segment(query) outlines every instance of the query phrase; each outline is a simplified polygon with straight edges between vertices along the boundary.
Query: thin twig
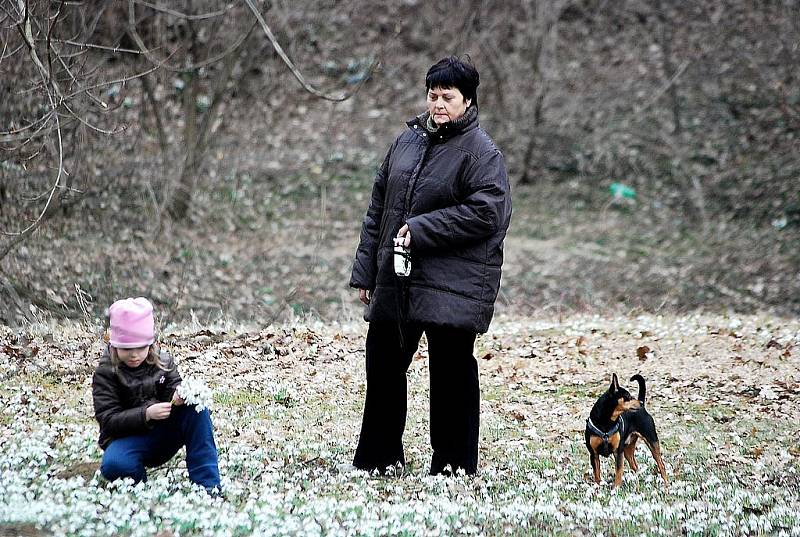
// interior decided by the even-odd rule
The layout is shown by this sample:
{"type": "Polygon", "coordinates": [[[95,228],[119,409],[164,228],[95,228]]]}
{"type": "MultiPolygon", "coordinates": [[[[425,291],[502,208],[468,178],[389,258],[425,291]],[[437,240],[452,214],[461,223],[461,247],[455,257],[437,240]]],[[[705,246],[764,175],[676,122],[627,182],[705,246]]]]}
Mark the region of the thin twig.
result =
{"type": "Polygon", "coordinates": [[[653,104],[667,91],[674,85],[692,61],[688,59],[683,61],[673,75],[654,95],[651,99],[635,110],[634,114],[639,114],[648,108],[653,104]]]}
{"type": "Polygon", "coordinates": [[[32,140],[48,133],[52,130],[52,127],[46,130],[43,129],[48,125],[52,116],[56,113],[55,110],[49,110],[46,115],[38,119],[35,123],[44,120],[41,126],[32,133],[30,134],[20,132],[29,128],[25,127],[18,132],[10,133],[4,135],[0,132],[0,143],[4,144],[7,143],[19,141],[25,141],[20,147],[22,147],[32,140]]]}
{"type": "Polygon", "coordinates": [[[81,123],[92,130],[105,135],[115,135],[124,130],[124,127],[118,127],[113,130],[106,130],[91,124],[88,120],[82,117],[70,108],[66,102],[61,104],[69,111],[71,115],[81,123]]]}
{"type": "MultiPolygon", "coordinates": [[[[24,306],[17,292],[13,285],[11,285],[10,279],[3,277],[3,285],[5,289],[7,294],[12,302],[14,302],[18,309],[29,323],[33,323],[35,319],[31,317],[29,310],[24,306]]],[[[0,255],[0,259],[4,256],[0,255]]]]}
{"type": "MultiPolygon", "coordinates": [[[[252,30],[252,28],[240,36],[234,44],[226,50],[219,54],[195,64],[175,66],[167,64],[168,59],[160,60],[151,54],[141,37],[136,30],[136,23],[134,3],[140,2],[140,0],[128,0],[128,10],[129,34],[146,57],[154,64],[160,67],[173,72],[182,72],[196,70],[213,64],[221,60],[234,51],[241,45],[252,30]]],[[[256,23],[253,23],[254,28],[256,23]]]]}
{"type": "Polygon", "coordinates": [[[72,40],[54,39],[51,42],[65,44],[82,48],[88,48],[106,50],[115,53],[124,53],[140,55],[145,53],[140,50],[138,50],[123,48],[117,46],[113,47],[109,46],[78,42],[72,40]]]}
{"type": "Polygon", "coordinates": [[[182,18],[188,20],[204,20],[218,17],[224,15],[229,9],[229,7],[221,11],[207,13],[194,15],[184,13],[161,6],[150,3],[143,0],[133,0],[138,4],[148,7],[154,10],[169,14],[175,17],[182,18]]]}
{"type": "MultiPolygon", "coordinates": [[[[1,53],[0,51],[0,66],[2,66],[2,63],[6,56],[5,55],[8,45],[8,41],[4,40],[3,43],[3,49],[1,53]]],[[[9,57],[11,56],[10,54],[9,57]]]]}
{"type": "MultiPolygon", "coordinates": [[[[9,12],[5,5],[0,4],[0,8],[6,15],[3,20],[3,23],[7,17],[13,21],[5,28],[10,28],[13,26],[18,26],[23,20],[16,20],[13,13],[9,12]]],[[[22,17],[22,13],[19,13],[20,17],[22,17]]]]}
{"type": "MultiPolygon", "coordinates": [[[[49,26],[47,30],[46,46],[47,52],[48,66],[48,70],[51,74],[51,79],[53,70],[52,65],[52,58],[50,53],[51,51],[56,52],[56,56],[60,58],[59,54],[52,47],[51,41],[54,28],[55,28],[59,18],[61,17],[64,4],[64,0],[62,0],[59,6],[55,16],[49,26]]],[[[60,61],[63,63],[63,60],[60,61]]]]}
{"type": "MultiPolygon", "coordinates": [[[[23,132],[31,129],[41,122],[48,120],[49,118],[54,112],[51,110],[45,113],[45,114],[26,126],[6,131],[0,131],[0,143],[7,140],[2,136],[11,135],[17,135],[23,132]]],[[[12,139],[7,141],[13,141],[12,139]]]]}
{"type": "MultiPolygon", "coordinates": [[[[6,235],[14,236],[16,238],[10,241],[3,250],[0,250],[0,259],[4,258],[13,246],[17,244],[40,225],[51,204],[60,183],[64,170],[63,164],[64,152],[61,127],[59,115],[55,112],[56,131],[58,143],[58,171],[46,203],[38,217],[27,227],[19,232],[2,232],[6,235]]],[[[29,14],[27,4],[23,4],[23,0],[18,0],[20,9],[25,8],[26,12],[25,17],[24,32],[20,30],[26,40],[29,44],[31,57],[39,69],[42,78],[45,85],[47,95],[53,111],[58,109],[52,93],[48,88],[52,87],[54,91],[59,92],[57,85],[51,78],[48,85],[48,73],[39,60],[34,47],[29,14]]]]}
{"type": "Polygon", "coordinates": [[[141,77],[140,80],[144,89],[146,98],[153,113],[155,120],[157,133],[164,160],[164,169],[166,169],[166,157],[168,149],[168,141],[161,117],[161,112],[158,106],[152,86],[150,84],[148,77],[141,77]]]}
{"type": "MultiPolygon", "coordinates": [[[[161,67],[155,66],[145,71],[130,76],[103,82],[84,87],[82,89],[65,95],[63,99],[69,99],[85,91],[119,83],[123,84],[127,82],[147,75],[156,71],[161,67]]],[[[105,103],[102,103],[103,108],[107,108],[109,106],[105,103]]]]}
{"type": "MultiPolygon", "coordinates": [[[[252,0],[243,0],[247,5],[260,24],[266,36],[281,59],[304,89],[313,95],[326,100],[337,102],[345,101],[358,92],[363,85],[371,76],[374,70],[379,64],[378,59],[373,60],[365,75],[351,91],[347,91],[338,96],[325,93],[309,84],[294,64],[289,58],[276,38],[252,0]]],[[[395,36],[400,32],[398,31],[395,36]]]]}
{"type": "Polygon", "coordinates": [[[22,0],[18,0],[19,7],[20,11],[24,10],[24,15],[23,19],[17,27],[25,43],[29,50],[29,54],[34,64],[40,72],[45,86],[52,85],[57,94],[60,96],[60,91],[57,85],[50,75],[49,71],[43,65],[36,52],[35,43],[32,33],[30,14],[28,10],[27,3],[22,0]]]}
{"type": "Polygon", "coordinates": [[[13,56],[25,47],[25,43],[21,44],[15,49],[7,54],[0,57],[0,61],[4,60],[13,56]]]}
{"type": "MultiPolygon", "coordinates": [[[[26,202],[34,202],[44,198],[49,195],[49,188],[39,195],[31,197],[21,197],[26,202]]],[[[79,189],[73,187],[63,186],[59,189],[63,192],[71,192],[83,195],[86,193],[79,189]]]]}
{"type": "MultiPolygon", "coordinates": [[[[68,66],[61,54],[61,51],[56,49],[53,45],[50,38],[50,34],[52,31],[52,26],[48,32],[47,46],[48,56],[48,61],[50,65],[50,71],[52,74],[52,64],[50,64],[50,51],[52,50],[65,71],[70,77],[73,82],[80,88],[81,84],[68,66]]],[[[86,89],[86,95],[93,101],[106,109],[106,106],[99,98],[93,95],[86,89]]],[[[41,28],[39,28],[40,32],[41,28]]]]}

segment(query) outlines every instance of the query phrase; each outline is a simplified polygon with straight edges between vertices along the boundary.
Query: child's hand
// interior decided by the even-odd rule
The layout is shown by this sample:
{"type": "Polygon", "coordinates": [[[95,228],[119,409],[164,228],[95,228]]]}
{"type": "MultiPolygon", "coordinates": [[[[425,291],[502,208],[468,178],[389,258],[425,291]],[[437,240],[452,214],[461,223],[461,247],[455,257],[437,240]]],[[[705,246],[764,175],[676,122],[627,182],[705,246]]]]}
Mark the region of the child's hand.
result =
{"type": "Polygon", "coordinates": [[[179,394],[177,387],[176,386],[176,390],[173,395],[171,402],[172,405],[177,406],[183,405],[185,402],[184,400],[179,394]]]}
{"type": "Polygon", "coordinates": [[[157,403],[150,406],[146,408],[146,417],[147,421],[156,420],[162,420],[168,418],[170,415],[172,406],[171,403],[157,403]]]}

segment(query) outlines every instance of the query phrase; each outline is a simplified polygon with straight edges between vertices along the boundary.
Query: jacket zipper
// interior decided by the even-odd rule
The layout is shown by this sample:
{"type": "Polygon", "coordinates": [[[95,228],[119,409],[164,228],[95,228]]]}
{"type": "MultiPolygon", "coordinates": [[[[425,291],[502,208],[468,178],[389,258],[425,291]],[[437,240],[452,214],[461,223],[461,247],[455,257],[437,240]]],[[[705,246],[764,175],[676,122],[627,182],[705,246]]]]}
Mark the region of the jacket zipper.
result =
{"type": "Polygon", "coordinates": [[[422,133],[422,136],[426,143],[423,153],[408,182],[405,198],[404,208],[403,223],[405,223],[410,214],[411,204],[413,196],[413,192],[417,181],[418,180],[432,145],[432,140],[428,139],[427,133],[422,133]]]}

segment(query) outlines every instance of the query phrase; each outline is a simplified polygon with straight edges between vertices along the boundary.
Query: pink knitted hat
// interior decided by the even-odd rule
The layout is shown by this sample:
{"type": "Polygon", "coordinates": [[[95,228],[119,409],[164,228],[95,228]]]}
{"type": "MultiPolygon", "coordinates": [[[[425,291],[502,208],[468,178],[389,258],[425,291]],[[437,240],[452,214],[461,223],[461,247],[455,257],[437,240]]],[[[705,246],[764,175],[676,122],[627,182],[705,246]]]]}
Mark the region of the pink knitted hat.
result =
{"type": "Polygon", "coordinates": [[[110,343],[113,347],[127,349],[145,347],[155,342],[154,329],[153,306],[146,298],[140,297],[138,298],[129,298],[116,301],[109,308],[111,334],[110,343]]]}

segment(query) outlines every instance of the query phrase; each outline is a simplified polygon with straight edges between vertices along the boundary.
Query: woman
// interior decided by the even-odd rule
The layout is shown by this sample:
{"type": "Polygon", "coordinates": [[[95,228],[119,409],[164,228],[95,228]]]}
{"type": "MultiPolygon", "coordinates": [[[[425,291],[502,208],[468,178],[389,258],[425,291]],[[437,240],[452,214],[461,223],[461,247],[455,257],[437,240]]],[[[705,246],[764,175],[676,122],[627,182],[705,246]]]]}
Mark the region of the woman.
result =
{"type": "Polygon", "coordinates": [[[511,197],[503,156],[478,123],[477,89],[480,75],[470,63],[450,56],[433,65],[426,75],[427,111],[407,122],[408,128],[393,143],[375,179],[370,203],[364,222],[349,286],[359,289],[360,300],[367,305],[365,319],[370,322],[366,343],[367,390],[361,433],[353,464],[359,469],[384,471],[387,467],[405,463],[402,440],[406,416],[406,373],[424,331],[429,344],[431,442],[433,451],[430,474],[455,472],[459,468],[471,475],[477,471],[479,424],[479,388],[477,363],[472,353],[476,334],[488,331],[501,278],[503,243],[511,216],[511,197]],[[396,276],[393,256],[395,243],[408,249],[411,267],[408,277],[396,276]]]}

